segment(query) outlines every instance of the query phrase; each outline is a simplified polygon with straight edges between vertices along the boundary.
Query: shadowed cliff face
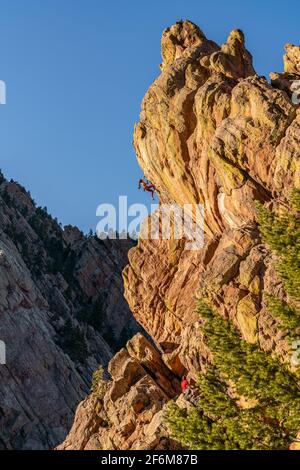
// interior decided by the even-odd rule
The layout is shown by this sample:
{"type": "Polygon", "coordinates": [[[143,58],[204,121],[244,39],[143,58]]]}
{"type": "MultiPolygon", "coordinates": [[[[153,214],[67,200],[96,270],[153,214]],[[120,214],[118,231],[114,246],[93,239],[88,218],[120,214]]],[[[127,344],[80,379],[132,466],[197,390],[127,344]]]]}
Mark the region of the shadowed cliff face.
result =
{"type": "MultiPolygon", "coordinates": [[[[300,148],[299,144],[300,116],[299,106],[292,101],[292,83],[300,77],[300,47],[288,45],[284,61],[285,73],[271,74],[271,84],[263,77],[257,76],[253,68],[251,54],[246,50],[243,32],[236,30],[231,32],[226,43],[221,47],[206,38],[202,31],[190,21],[176,23],[164,32],[162,38],[162,57],[161,74],[153,83],[144,97],[140,119],[134,130],[134,143],[139,163],[146,176],[157,187],[161,203],[203,204],[205,211],[205,246],[197,251],[186,250],[186,240],[139,240],[138,245],[129,251],[129,264],[123,272],[126,299],[135,317],[150,335],[160,350],[162,362],[172,374],[178,377],[187,371],[194,378],[207,360],[209,355],[195,311],[195,297],[203,299],[234,323],[248,342],[259,343],[262,349],[274,350],[284,357],[286,346],[276,322],[267,312],[264,291],[283,299],[286,295],[281,282],[275,274],[275,258],[261,242],[255,221],[255,199],[274,207],[284,205],[291,187],[300,187],[300,148]]],[[[140,398],[149,391],[143,379],[129,376],[126,387],[120,390],[117,399],[108,391],[101,405],[106,413],[106,429],[100,421],[92,431],[89,423],[95,409],[90,396],[84,404],[86,415],[79,408],[76,420],[67,440],[60,448],[102,448],[133,449],[137,448],[158,449],[174,445],[161,422],[161,412],[154,407],[134,406],[133,395],[139,392],[140,398]],[[90,436],[86,443],[79,439],[83,429],[90,436]],[[124,407],[131,411],[128,423],[124,407]]],[[[113,359],[112,364],[118,359],[124,368],[129,355],[125,352],[113,359]]],[[[112,372],[112,387],[116,388],[119,378],[112,372]]],[[[159,405],[154,394],[153,403],[161,410],[166,400],[159,405]]],[[[157,376],[151,375],[157,386],[163,390],[157,376]]],[[[138,363],[142,362],[140,353],[138,363]]]]}
{"type": "Polygon", "coordinates": [[[0,449],[35,449],[52,448],[63,440],[70,427],[77,404],[89,391],[92,373],[100,363],[106,366],[114,353],[135,333],[140,330],[123,297],[123,286],[121,272],[127,261],[127,250],[134,244],[125,240],[108,240],[103,242],[93,237],[86,237],[78,229],[68,226],[64,231],[46,211],[36,207],[29,194],[16,182],[7,182],[1,174],[0,189],[0,338],[6,345],[6,365],[0,365],[0,449]]]}

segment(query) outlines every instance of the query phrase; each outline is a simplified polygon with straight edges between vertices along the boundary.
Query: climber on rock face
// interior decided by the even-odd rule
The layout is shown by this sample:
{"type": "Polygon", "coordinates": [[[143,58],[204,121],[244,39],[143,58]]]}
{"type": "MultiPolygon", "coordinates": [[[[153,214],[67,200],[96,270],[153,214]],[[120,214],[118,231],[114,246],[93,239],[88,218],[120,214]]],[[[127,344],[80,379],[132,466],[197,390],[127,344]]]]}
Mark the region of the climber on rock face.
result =
{"type": "Polygon", "coordinates": [[[138,189],[140,189],[142,185],[144,191],[150,192],[152,196],[153,201],[154,199],[154,194],[156,190],[155,186],[152,184],[147,182],[144,177],[139,180],[139,184],[138,189]]]}
{"type": "Polygon", "coordinates": [[[186,376],[183,376],[181,382],[181,389],[185,399],[186,400],[195,406],[197,402],[197,392],[195,396],[195,393],[196,392],[193,386],[188,380],[186,376]]]}
{"type": "Polygon", "coordinates": [[[185,375],[184,377],[183,375],[181,383],[181,387],[182,393],[186,395],[189,391],[189,384],[187,379],[185,375]]]}

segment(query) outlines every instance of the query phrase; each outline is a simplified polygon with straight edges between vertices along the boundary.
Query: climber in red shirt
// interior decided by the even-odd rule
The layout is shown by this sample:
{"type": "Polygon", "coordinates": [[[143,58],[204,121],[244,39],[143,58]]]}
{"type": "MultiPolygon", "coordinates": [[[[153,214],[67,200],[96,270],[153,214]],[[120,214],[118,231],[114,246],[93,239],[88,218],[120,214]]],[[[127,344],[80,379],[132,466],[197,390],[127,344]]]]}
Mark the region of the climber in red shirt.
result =
{"type": "Polygon", "coordinates": [[[139,184],[138,189],[140,189],[142,185],[144,191],[150,192],[152,196],[153,201],[154,199],[154,194],[156,190],[155,186],[152,184],[145,181],[144,177],[139,180],[139,184]]]}
{"type": "Polygon", "coordinates": [[[187,379],[186,376],[183,376],[181,383],[181,387],[182,393],[186,394],[188,392],[189,388],[189,384],[187,379]]]}
{"type": "Polygon", "coordinates": [[[191,383],[188,381],[186,376],[183,376],[181,382],[181,390],[183,394],[185,399],[193,405],[196,406],[198,401],[199,401],[199,397],[197,392],[194,387],[193,382],[191,383]]]}

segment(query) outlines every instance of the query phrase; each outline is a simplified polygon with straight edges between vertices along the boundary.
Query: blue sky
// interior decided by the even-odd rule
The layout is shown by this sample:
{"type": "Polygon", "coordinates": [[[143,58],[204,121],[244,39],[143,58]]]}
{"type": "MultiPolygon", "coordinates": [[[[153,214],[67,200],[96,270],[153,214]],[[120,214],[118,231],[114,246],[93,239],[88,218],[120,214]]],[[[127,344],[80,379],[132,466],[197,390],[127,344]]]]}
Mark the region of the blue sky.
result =
{"type": "Polygon", "coordinates": [[[102,202],[117,203],[118,195],[127,194],[130,202],[150,202],[149,197],[137,190],[138,180],[142,173],[137,164],[132,146],[132,133],[134,122],[138,120],[141,100],[148,87],[159,73],[160,55],[160,39],[163,29],[180,19],[189,19],[198,24],[208,37],[222,44],[232,28],[241,28],[245,32],[248,48],[254,56],[254,64],[258,73],[267,76],[270,71],[282,71],[283,46],[287,42],[299,44],[299,1],[220,1],[204,2],[193,0],[112,1],[90,0],[0,0],[0,79],[5,81],[7,86],[7,104],[0,107],[0,166],[8,178],[16,179],[29,189],[38,204],[44,206],[64,224],[73,223],[86,231],[96,226],[95,209],[102,202]]]}

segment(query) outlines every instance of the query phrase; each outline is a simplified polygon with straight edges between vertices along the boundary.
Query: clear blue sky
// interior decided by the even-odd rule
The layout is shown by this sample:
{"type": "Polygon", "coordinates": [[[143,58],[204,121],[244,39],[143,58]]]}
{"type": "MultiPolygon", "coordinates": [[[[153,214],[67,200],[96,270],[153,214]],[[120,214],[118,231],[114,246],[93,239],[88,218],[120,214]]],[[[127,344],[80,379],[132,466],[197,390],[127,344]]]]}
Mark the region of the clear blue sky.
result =
{"type": "Polygon", "coordinates": [[[139,115],[141,99],[154,78],[159,74],[161,31],[179,19],[190,19],[201,27],[208,37],[221,44],[232,28],[241,28],[245,31],[248,49],[252,52],[257,72],[262,75],[282,70],[283,45],[287,42],[299,44],[299,0],[276,1],[250,0],[244,1],[148,0],[112,1],[92,0],[0,0],[0,79],[7,83],[7,104],[0,107],[0,166],[8,178],[16,179],[29,189],[39,205],[45,206],[64,224],[73,223],[85,230],[96,225],[95,208],[101,202],[116,202],[119,194],[128,194],[130,202],[147,202],[150,198],[137,190],[137,182],[141,172],[136,162],[132,144],[132,128],[139,115]]]}

